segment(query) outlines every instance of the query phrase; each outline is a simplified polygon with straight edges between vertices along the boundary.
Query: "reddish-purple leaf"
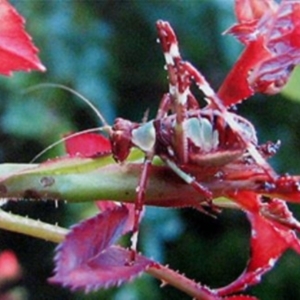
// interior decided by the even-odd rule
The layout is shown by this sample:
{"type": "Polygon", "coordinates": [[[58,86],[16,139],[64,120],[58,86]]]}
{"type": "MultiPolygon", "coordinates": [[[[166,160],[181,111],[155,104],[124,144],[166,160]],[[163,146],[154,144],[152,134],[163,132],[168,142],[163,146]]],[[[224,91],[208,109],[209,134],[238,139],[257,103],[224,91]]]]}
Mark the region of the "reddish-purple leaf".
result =
{"type": "Polygon", "coordinates": [[[100,134],[90,133],[82,133],[74,136],[70,135],[70,137],[66,136],[65,144],[66,152],[71,156],[91,157],[100,156],[111,152],[111,145],[109,139],[100,134]]]}
{"type": "Polygon", "coordinates": [[[101,212],[103,212],[107,210],[110,210],[115,209],[120,206],[119,204],[113,201],[106,200],[108,201],[97,201],[96,204],[98,208],[101,212]]]}
{"type": "Polygon", "coordinates": [[[136,259],[133,265],[130,262],[130,251],[117,246],[112,246],[123,233],[128,215],[128,209],[124,206],[119,206],[112,210],[108,210],[73,227],[72,231],[67,235],[65,241],[60,244],[57,250],[55,276],[49,279],[53,283],[59,283],[65,286],[69,286],[73,289],[83,289],[86,291],[94,290],[100,288],[118,285],[137,276],[154,263],[150,260],[140,255],[136,255],[136,259]]]}
{"type": "Polygon", "coordinates": [[[112,246],[101,252],[101,253],[75,268],[68,273],[61,276],[56,276],[50,279],[50,282],[55,283],[59,283],[65,286],[69,286],[72,290],[83,289],[88,292],[102,288],[107,288],[113,286],[119,285],[125,282],[132,280],[148,268],[153,262],[145,257],[137,254],[135,257],[135,262],[132,264],[129,263],[130,255],[130,251],[118,246],[112,246]]]}
{"type": "Polygon", "coordinates": [[[0,73],[4,75],[11,75],[13,71],[29,71],[34,70],[45,71],[45,67],[41,63],[37,56],[38,50],[33,44],[29,35],[25,32],[24,27],[25,19],[9,4],[7,0],[0,0],[0,73]]]}
{"type": "MultiPolygon", "coordinates": [[[[123,234],[125,234],[132,230],[134,225],[135,218],[135,214],[136,208],[134,203],[123,203],[122,205],[126,206],[126,207],[128,210],[128,216],[125,226],[124,224],[123,234]]],[[[119,206],[120,206],[120,204],[113,201],[108,201],[110,200],[105,201],[101,200],[103,201],[97,201],[96,204],[97,206],[100,210],[102,212],[113,209],[119,206]]],[[[140,215],[140,220],[141,220],[144,214],[145,209],[143,207],[143,210],[140,215]]]]}

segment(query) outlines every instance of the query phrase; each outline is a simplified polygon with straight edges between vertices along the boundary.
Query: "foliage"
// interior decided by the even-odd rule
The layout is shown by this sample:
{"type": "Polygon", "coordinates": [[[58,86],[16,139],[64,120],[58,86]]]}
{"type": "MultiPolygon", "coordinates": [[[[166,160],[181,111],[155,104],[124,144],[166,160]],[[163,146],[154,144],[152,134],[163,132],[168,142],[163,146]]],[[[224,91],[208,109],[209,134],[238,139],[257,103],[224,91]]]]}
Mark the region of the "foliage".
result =
{"type": "MultiPolygon", "coordinates": [[[[287,229],[284,229],[277,225],[275,225],[276,230],[273,233],[272,225],[270,228],[270,223],[264,223],[259,226],[258,227],[257,223],[262,222],[262,219],[256,219],[255,214],[253,215],[249,215],[252,225],[256,228],[264,228],[264,226],[267,226],[263,232],[264,233],[270,230],[269,235],[268,233],[268,238],[263,235],[259,238],[261,239],[266,241],[266,240],[274,238],[275,235],[278,242],[278,249],[272,254],[276,259],[290,242],[297,251],[298,247],[297,245],[296,247],[296,239],[295,242],[293,236],[292,232],[290,237],[290,232],[288,228],[288,232],[284,231],[287,229]],[[280,240],[282,239],[278,236],[283,236],[287,233],[287,234],[290,238],[288,242],[284,239],[280,240]],[[283,230],[282,232],[280,231],[283,230]]],[[[129,81],[128,85],[133,89],[134,87],[134,91],[138,91],[135,86],[139,80],[138,81],[138,76],[135,75],[135,72],[141,73],[141,69],[140,71],[139,68],[134,68],[134,72],[132,69],[132,64],[129,63],[121,60],[124,58],[122,58],[124,53],[123,52],[121,56],[120,54],[119,68],[121,69],[120,65],[121,66],[126,70],[122,72],[122,71],[117,68],[113,71],[116,73],[111,74],[114,79],[114,82],[120,83],[120,82],[124,80],[126,82],[127,77],[127,73],[122,73],[125,72],[131,72],[133,73],[133,77],[129,81]],[[117,78],[118,80],[115,80],[117,78]],[[120,75],[119,79],[118,78],[120,75]]],[[[31,130],[30,127],[28,132],[28,128],[24,126],[24,130],[20,131],[19,130],[20,126],[15,126],[15,130],[13,124],[8,122],[12,119],[13,111],[16,107],[16,102],[12,101],[13,102],[9,102],[11,106],[6,108],[4,116],[7,116],[3,118],[4,125],[3,128],[9,131],[12,133],[18,134],[23,132],[20,137],[30,136],[30,131],[33,132],[37,129],[36,128],[32,128],[31,130]],[[5,126],[6,123],[6,128],[5,126]]],[[[296,222],[292,217],[285,206],[280,202],[278,203],[275,201],[274,203],[268,204],[263,205],[264,209],[266,209],[266,212],[271,214],[272,217],[279,217],[279,215],[283,218],[284,222],[288,220],[289,224],[288,223],[289,226],[293,224],[297,227],[297,223],[296,222]]],[[[116,17],[115,28],[114,27],[115,30],[119,29],[120,31],[120,35],[125,36],[126,38],[130,36],[128,33],[124,34],[123,34],[122,30],[125,30],[123,25],[121,26],[119,22],[120,22],[120,18],[119,11],[115,9],[115,7],[112,9],[110,5],[112,4],[103,2],[101,5],[104,5],[101,8],[107,9],[111,14],[111,16],[116,17]]],[[[145,79],[140,81],[141,86],[145,85],[145,82],[147,82],[147,87],[150,83],[151,84],[148,79],[153,78],[152,80],[156,82],[154,83],[157,84],[160,90],[160,86],[159,85],[161,81],[162,83],[162,77],[158,76],[156,80],[155,80],[153,76],[148,76],[152,73],[149,73],[152,68],[152,67],[147,68],[147,64],[145,64],[139,63],[138,66],[142,66],[143,70],[147,69],[147,75],[148,75],[147,81],[145,79]]],[[[135,95],[134,99],[130,92],[130,88],[124,89],[122,85],[121,85],[117,87],[120,94],[121,95],[127,95],[132,98],[127,102],[126,98],[125,96],[123,101],[122,99],[122,103],[128,103],[129,109],[130,107],[130,102],[131,102],[133,98],[135,102],[136,100],[135,95]],[[126,92],[129,91],[129,93],[126,92]]],[[[246,95],[243,94],[242,98],[250,96],[257,87],[258,86],[257,90],[262,91],[267,91],[265,90],[270,90],[266,89],[266,85],[262,85],[258,85],[250,86],[250,90],[246,85],[246,89],[242,89],[244,91],[246,90],[246,95]]],[[[261,66],[264,66],[264,63],[260,65],[254,65],[254,69],[257,71],[253,73],[257,75],[257,77],[255,77],[253,82],[256,83],[258,82],[261,83],[260,79],[265,78],[261,75],[263,74],[264,76],[264,71],[263,67],[261,70],[261,66]]],[[[143,9],[148,12],[151,12],[151,4],[149,8],[149,4],[145,5],[137,4],[137,8],[136,6],[130,13],[135,12],[136,14],[137,10],[139,12],[143,11],[143,9]]],[[[250,270],[254,270],[262,266],[261,264],[265,264],[268,270],[269,260],[270,256],[266,257],[266,261],[262,262],[254,267],[253,268],[253,264],[256,264],[250,262],[250,265],[248,267],[248,271],[250,270]]],[[[282,180],[282,182],[276,182],[277,188],[279,188],[279,193],[280,192],[285,193],[284,187],[286,183],[289,184],[289,180],[282,180]],[[282,189],[281,191],[280,189],[281,187],[282,189]],[[282,184],[282,186],[279,185],[282,184]]],[[[266,117],[267,116],[273,116],[272,109],[275,111],[275,108],[270,109],[268,107],[268,114],[264,114],[263,117],[263,122],[267,122],[266,117]]],[[[214,73],[217,70],[221,70],[221,66],[219,69],[215,67],[215,62],[208,62],[209,68],[214,69],[214,73]]],[[[256,199],[256,196],[249,194],[248,197],[249,199],[253,198],[251,203],[258,203],[259,201],[257,197],[256,199]]],[[[246,42],[245,43],[248,47],[247,49],[249,49],[249,44],[247,38],[245,41],[244,36],[245,32],[243,32],[242,30],[242,35],[240,35],[240,37],[242,36],[242,42],[246,42]]],[[[70,59],[69,55],[66,55],[66,60],[62,62],[62,64],[58,64],[60,68],[64,69],[63,68],[63,64],[65,63],[70,60],[70,59]]],[[[146,19],[149,23],[149,18],[152,18],[151,13],[144,13],[145,17],[144,23],[146,19]]],[[[289,147],[284,146],[286,150],[289,155],[288,159],[291,161],[291,157],[293,152],[289,151],[289,147]]],[[[149,100],[147,97],[142,94],[144,93],[139,93],[141,99],[145,102],[149,100]]],[[[182,241],[181,243],[183,246],[188,248],[190,244],[191,245],[195,243],[194,242],[186,243],[182,241]]],[[[283,162],[275,162],[279,165],[279,169],[281,168],[285,170],[287,169],[282,167],[285,161],[283,158],[283,162]]],[[[76,126],[72,125],[70,126],[71,122],[72,121],[68,122],[64,121],[64,125],[65,123],[67,128],[69,126],[69,129],[74,129],[70,127],[76,126]]],[[[235,200],[244,205],[243,201],[241,198],[232,196],[232,198],[235,198],[235,200]]],[[[74,2],[76,4],[71,4],[75,7],[80,8],[82,4],[82,6],[87,5],[74,2]]],[[[269,60],[268,54],[268,55],[261,56],[268,64],[269,60]]],[[[250,108],[250,110],[252,105],[254,107],[259,104],[255,103],[254,104],[248,105],[246,106],[245,110],[250,108]]],[[[70,117],[65,118],[65,116],[60,116],[57,120],[63,119],[68,120],[70,120],[70,117]]],[[[235,27],[233,31],[236,34],[240,34],[241,32],[235,27]]],[[[294,170],[298,167],[292,162],[289,164],[293,166],[292,170],[294,170]]],[[[215,250],[217,253],[221,253],[225,250],[219,250],[216,246],[214,252],[215,250]]],[[[260,10],[256,16],[255,14],[255,18],[259,18],[260,17],[262,12],[260,10]]],[[[36,105],[32,104],[33,105],[28,107],[29,111],[34,111],[32,110],[35,106],[36,105]]],[[[218,92],[224,95],[227,94],[226,90],[225,88],[225,92],[223,91],[221,87],[221,92],[218,92]]],[[[274,131],[279,130],[280,133],[280,129],[277,129],[277,125],[276,121],[275,122],[274,131]]],[[[294,195],[288,195],[287,197],[289,201],[290,200],[292,199],[294,195]]],[[[297,58],[298,60],[297,56],[292,56],[295,61],[295,63],[298,63],[297,58]]],[[[208,12],[211,7],[214,7],[212,3],[211,6],[206,4],[208,10],[208,12]]],[[[288,128],[292,128],[290,127],[295,124],[297,125],[297,124],[294,120],[293,124],[286,127],[288,128]]],[[[107,16],[104,17],[102,16],[104,20],[105,19],[107,23],[114,23],[112,22],[107,22],[107,16]]],[[[248,31],[247,30],[251,30],[252,26],[256,26],[252,24],[251,25],[246,31],[247,33],[248,31]]],[[[35,135],[34,139],[38,140],[41,138],[36,135],[35,135]]],[[[44,108],[40,108],[46,111],[48,105],[45,105],[44,108]]],[[[292,119],[293,119],[293,115],[292,112],[288,117],[292,119]]],[[[285,135],[285,138],[288,139],[287,142],[289,142],[289,136],[290,135],[285,135]]],[[[215,47],[218,42],[214,41],[213,42],[213,46],[215,47]]],[[[276,114],[279,115],[281,119],[285,116],[282,114],[276,114]]],[[[198,225],[196,221],[193,227],[197,228],[198,225]]],[[[285,73],[285,74],[284,81],[289,74],[289,73],[285,73]]],[[[181,10],[181,9],[180,5],[173,4],[181,10]]],[[[60,10],[59,10],[58,14],[62,14],[63,9],[62,9],[60,10]]],[[[139,24],[142,29],[143,27],[143,21],[139,24]]],[[[231,101],[233,100],[228,100],[228,104],[235,103],[231,101]]],[[[91,65],[95,65],[95,62],[93,58],[91,65]]],[[[47,172],[47,168],[48,166],[51,170],[51,164],[45,167],[47,172]]],[[[69,18],[65,16],[61,16],[61,18],[67,19],[69,18]]],[[[229,87],[231,86],[227,83],[226,82],[225,87],[229,87]]],[[[163,226],[159,226],[157,230],[161,230],[163,226]]],[[[272,2],[267,1],[263,2],[267,4],[269,3],[270,4],[272,2]]],[[[50,104],[52,105],[50,106],[55,105],[56,101],[53,101],[54,102],[50,104]]],[[[131,50],[132,49],[131,44],[131,42],[129,43],[130,47],[131,48],[127,50],[131,50]]],[[[58,70],[60,74],[63,74],[62,70],[58,70]]],[[[45,113],[41,115],[44,117],[48,115],[45,113]]],[[[142,39],[145,35],[143,32],[141,36],[142,39]]],[[[170,245],[173,245],[172,239],[170,242],[169,240],[170,245]]],[[[273,118],[271,119],[275,121],[277,117],[277,116],[273,118]]],[[[221,273],[222,277],[225,278],[224,276],[224,272],[221,273]]],[[[255,242],[252,236],[252,243],[256,243],[255,242]]],[[[92,47],[87,47],[89,51],[90,49],[91,51],[92,47]]],[[[156,73],[158,74],[162,74],[162,72],[160,71],[156,73]]],[[[135,118],[142,117],[142,113],[139,114],[141,115],[135,118]]],[[[232,215],[234,221],[236,217],[234,214],[233,217],[232,215]]],[[[151,94],[150,92],[149,95],[154,95],[151,90],[151,94]]],[[[249,210],[249,207],[243,207],[248,210],[249,210]]],[[[96,6],[96,8],[99,4],[92,4],[96,6]]],[[[271,9],[275,11],[275,6],[271,9]]],[[[151,62],[152,65],[155,66],[155,63],[151,62]]],[[[29,101],[29,105],[30,105],[30,102],[34,103],[34,101],[29,101]]],[[[284,108],[286,108],[287,104],[284,104],[284,108]]],[[[238,96],[237,101],[241,100],[238,96]]],[[[234,228],[235,231],[239,230],[237,229],[239,228],[234,228]]],[[[199,258],[204,257],[201,255],[199,255],[199,258]]],[[[93,14],[91,9],[89,13],[93,14]]],[[[253,70],[253,66],[251,66],[250,69],[253,70]]],[[[71,68],[74,72],[74,68],[70,67],[70,70],[71,68]]],[[[82,69],[80,66],[79,68],[80,72],[82,69]]],[[[271,81],[273,83],[274,81],[274,77],[271,81]]],[[[256,234],[260,235],[258,230],[256,234]]],[[[251,246],[257,249],[260,247],[256,248],[256,246],[251,246]]],[[[254,259],[255,257],[255,251],[253,255],[254,259]]],[[[212,285],[217,285],[216,283],[212,283],[212,285]]],[[[234,242],[234,240],[232,237],[231,241],[234,242]]],[[[66,4],[62,6],[66,8],[66,4]]],[[[240,16],[240,20],[244,18],[240,16]]],[[[260,30],[264,30],[263,26],[260,30]]],[[[249,71],[245,70],[245,74],[249,71]]],[[[49,116],[50,120],[51,118],[51,113],[49,116]]],[[[274,136],[276,136],[276,132],[274,132],[274,136]]],[[[199,240],[199,238],[198,237],[197,242],[198,244],[199,240]]],[[[211,253],[211,249],[210,249],[208,253],[211,253]]],[[[281,55],[286,55],[286,52],[281,55]]],[[[240,194],[244,197],[246,195],[240,194]]],[[[93,2],[87,2],[89,4],[93,2]]],[[[141,52],[140,48],[138,52],[141,52]]],[[[88,55],[86,56],[90,57],[92,56],[88,55]]],[[[272,62],[272,56],[271,58],[271,64],[272,62]]],[[[65,107],[68,107],[67,103],[65,107]]],[[[45,134],[48,131],[44,131],[45,134]]],[[[289,143],[285,143],[286,146],[289,143]]],[[[180,251],[182,251],[182,248],[180,248],[180,251]]],[[[185,249],[186,252],[189,249],[185,249]]],[[[253,279],[247,279],[251,281],[253,279]]],[[[266,289],[267,292],[271,292],[266,289]]],[[[128,43],[128,38],[126,42],[128,43]]],[[[270,47],[271,51],[272,53],[272,47],[271,49],[270,47]]],[[[160,91],[156,93],[159,94],[160,91]]],[[[275,98],[275,103],[277,103],[275,98]]],[[[288,132],[293,132],[289,130],[288,132]]],[[[198,216],[196,220],[198,221],[198,216]]],[[[276,223],[273,223],[273,227],[274,225],[276,223]]],[[[81,45],[78,47],[81,48],[81,45]]],[[[145,53],[149,53],[150,52],[145,52],[145,53]]],[[[297,119],[295,118],[294,118],[295,121],[297,119]]],[[[297,152],[294,149],[295,153],[297,152]]],[[[242,25],[242,29],[244,29],[242,25]]],[[[290,37],[286,37],[287,39],[290,37]]],[[[92,57],[94,58],[94,54],[92,57]]],[[[94,74],[93,72],[93,76],[94,78],[94,74]]],[[[277,76],[275,72],[275,76],[277,76]]],[[[229,75],[229,79],[231,75],[229,75]]],[[[89,125],[87,122],[87,126],[89,125]]],[[[290,138],[291,142],[292,138],[290,138]]],[[[40,171],[38,168],[38,172],[40,171]]],[[[183,239],[184,241],[184,237],[183,235],[183,239]]],[[[241,251],[245,251],[244,249],[241,251]]],[[[274,297],[271,299],[275,299],[274,297]]],[[[56,13],[52,14],[55,15],[56,13]]],[[[94,32],[94,30],[91,31],[94,32]]],[[[53,119],[56,120],[56,118],[53,119]]],[[[278,190],[275,191],[278,192],[278,190]]],[[[219,282],[218,285],[220,285],[219,282]]],[[[240,3],[242,2],[241,0],[240,3]]],[[[52,5],[54,4],[49,4],[52,5]]],[[[153,14],[153,9],[152,12],[153,14]]],[[[139,14],[142,15],[144,14],[139,14]]],[[[294,114],[296,113],[295,111],[294,114]]],[[[252,208],[255,209],[257,208],[252,208]]],[[[149,47],[148,50],[149,51],[149,47]]]]}

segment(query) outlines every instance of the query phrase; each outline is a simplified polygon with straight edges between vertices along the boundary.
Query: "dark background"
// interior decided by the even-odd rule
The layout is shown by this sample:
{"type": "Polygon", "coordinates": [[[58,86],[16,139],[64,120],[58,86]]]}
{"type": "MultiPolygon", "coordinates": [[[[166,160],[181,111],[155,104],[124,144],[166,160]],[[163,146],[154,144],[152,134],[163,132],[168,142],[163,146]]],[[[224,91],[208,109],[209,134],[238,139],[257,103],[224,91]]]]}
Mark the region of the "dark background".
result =
{"type": "MultiPolygon", "coordinates": [[[[77,98],[60,89],[42,89],[29,93],[22,93],[28,88],[40,83],[49,82],[63,84],[81,93],[93,102],[111,124],[117,115],[135,121],[140,121],[146,109],[150,108],[150,117],[154,116],[161,97],[168,89],[162,51],[156,41],[155,21],[159,19],[169,20],[178,35],[182,55],[201,70],[213,87],[217,89],[241,51],[241,46],[231,37],[220,34],[234,22],[233,1],[225,0],[113,1],[21,0],[12,2],[27,20],[26,27],[40,51],[40,56],[47,69],[47,73],[16,74],[10,78],[0,77],[0,162],[28,162],[45,147],[60,138],[65,133],[99,126],[100,122],[90,108],[77,98]]],[[[235,211],[224,211],[217,220],[190,209],[176,210],[148,209],[141,230],[141,248],[144,253],[161,261],[210,287],[217,287],[228,284],[242,272],[249,256],[249,245],[250,229],[244,213],[235,211]]],[[[145,300],[160,299],[190,299],[185,295],[169,286],[159,288],[160,283],[146,275],[119,288],[102,291],[88,295],[49,285],[46,280],[52,273],[54,244],[0,230],[0,249],[14,249],[24,270],[23,287],[24,299],[36,300],[73,299],[141,299],[145,300]]],[[[237,107],[239,112],[253,122],[256,127],[261,142],[280,139],[283,145],[277,156],[271,162],[278,172],[300,173],[299,149],[300,145],[300,105],[280,95],[269,97],[259,95],[237,107]]],[[[300,257],[292,252],[287,252],[272,271],[263,277],[262,283],[249,291],[264,300],[288,299],[300,299],[299,281],[300,277],[300,257]]],[[[60,204],[58,208],[51,202],[36,203],[20,202],[7,204],[4,209],[51,223],[57,222],[62,226],[69,226],[81,219],[97,212],[93,204],[60,204]]],[[[42,158],[54,157],[62,152],[58,147],[42,158]]],[[[300,217],[300,210],[295,205],[292,210],[300,217]]]]}

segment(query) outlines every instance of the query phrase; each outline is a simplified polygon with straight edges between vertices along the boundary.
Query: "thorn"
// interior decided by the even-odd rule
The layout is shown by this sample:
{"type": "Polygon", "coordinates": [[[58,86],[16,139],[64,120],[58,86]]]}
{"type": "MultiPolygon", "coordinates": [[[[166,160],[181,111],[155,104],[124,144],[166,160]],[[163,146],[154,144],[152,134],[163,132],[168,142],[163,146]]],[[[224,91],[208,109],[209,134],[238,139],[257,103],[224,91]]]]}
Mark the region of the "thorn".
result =
{"type": "Polygon", "coordinates": [[[168,285],[168,282],[163,280],[162,279],[160,286],[160,288],[163,288],[168,285]]]}

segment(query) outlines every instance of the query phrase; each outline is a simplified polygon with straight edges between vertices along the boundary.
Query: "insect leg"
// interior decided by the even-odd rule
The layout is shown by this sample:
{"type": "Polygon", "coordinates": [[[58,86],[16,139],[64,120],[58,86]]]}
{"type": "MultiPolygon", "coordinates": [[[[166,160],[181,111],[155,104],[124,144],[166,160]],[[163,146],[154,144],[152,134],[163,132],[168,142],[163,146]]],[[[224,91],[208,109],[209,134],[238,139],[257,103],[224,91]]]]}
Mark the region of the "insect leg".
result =
{"type": "Polygon", "coordinates": [[[164,94],[159,105],[159,107],[157,112],[156,119],[160,119],[167,116],[169,111],[171,110],[172,103],[170,94],[169,93],[165,93],[167,94],[164,94]]]}
{"type": "Polygon", "coordinates": [[[151,166],[153,157],[154,156],[152,152],[146,153],[142,168],[142,169],[138,184],[136,191],[137,195],[135,203],[134,222],[132,231],[131,242],[131,251],[130,262],[132,263],[134,262],[136,257],[137,247],[139,228],[140,219],[142,214],[145,198],[145,194],[148,180],[148,174],[149,166],[151,166]]]}
{"type": "Polygon", "coordinates": [[[174,129],[174,134],[173,138],[174,150],[179,161],[184,164],[188,161],[188,153],[187,140],[183,125],[188,107],[189,103],[195,108],[197,105],[195,100],[192,96],[189,88],[191,83],[190,76],[183,67],[184,64],[180,55],[177,38],[169,23],[158,20],[157,25],[159,39],[162,45],[166,63],[166,69],[168,70],[169,84],[169,90],[171,105],[171,111],[176,114],[174,129]]]}
{"type": "Polygon", "coordinates": [[[182,179],[187,183],[191,185],[197,192],[205,197],[205,200],[209,202],[212,198],[212,193],[209,189],[202,185],[192,176],[188,174],[181,169],[172,161],[168,159],[164,159],[165,163],[182,179]]]}

